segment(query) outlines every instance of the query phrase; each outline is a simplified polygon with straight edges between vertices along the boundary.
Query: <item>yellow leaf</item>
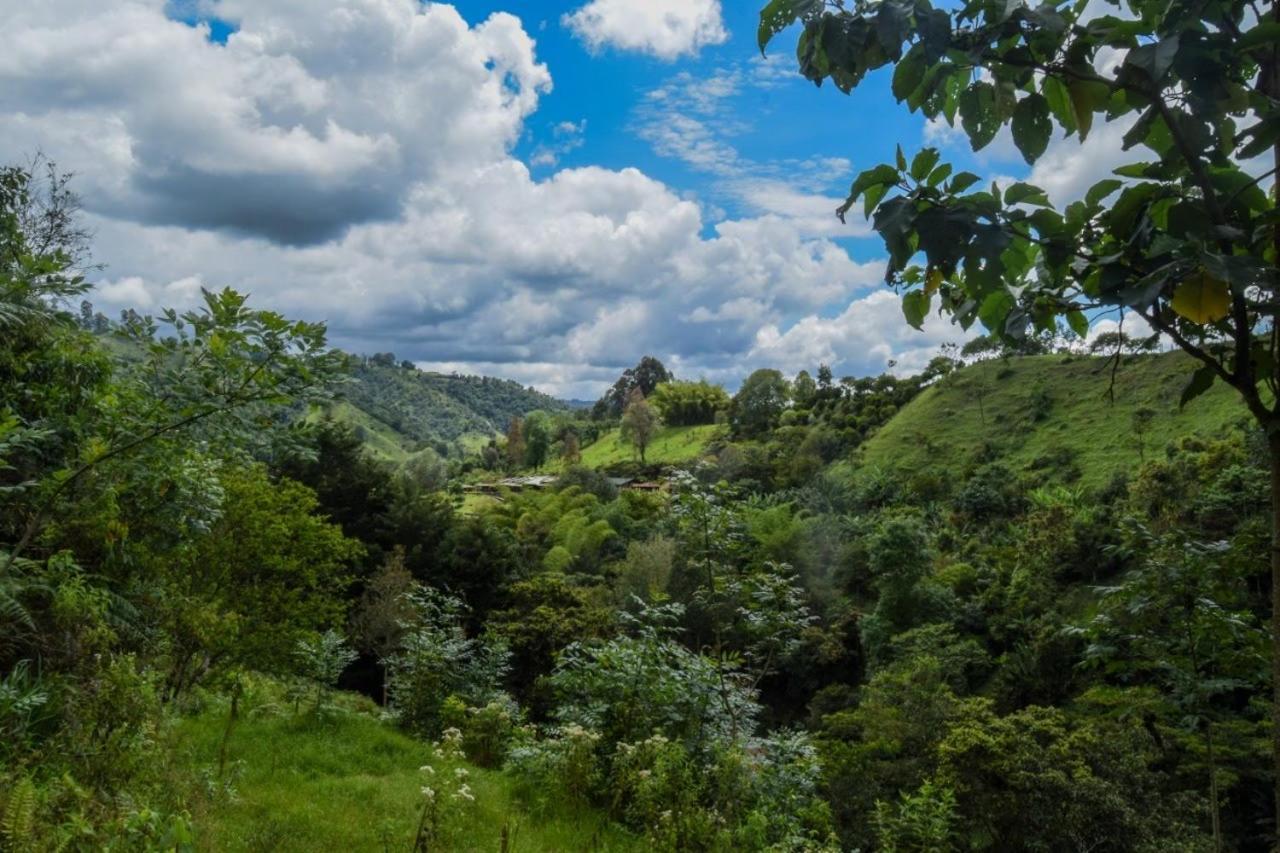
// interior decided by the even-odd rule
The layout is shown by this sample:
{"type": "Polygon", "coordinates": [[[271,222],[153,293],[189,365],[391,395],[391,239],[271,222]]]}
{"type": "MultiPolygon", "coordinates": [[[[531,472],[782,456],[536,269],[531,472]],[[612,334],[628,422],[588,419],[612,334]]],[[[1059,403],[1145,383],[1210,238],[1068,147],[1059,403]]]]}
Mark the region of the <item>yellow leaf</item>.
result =
{"type": "Polygon", "coordinates": [[[937,292],[944,278],[941,270],[935,267],[931,267],[927,272],[924,291],[927,296],[931,296],[937,292]]]}
{"type": "Polygon", "coordinates": [[[1202,270],[1187,278],[1176,287],[1171,304],[1174,310],[1180,315],[1194,323],[1201,324],[1212,323],[1224,318],[1230,313],[1231,301],[1229,285],[1202,270]]]}

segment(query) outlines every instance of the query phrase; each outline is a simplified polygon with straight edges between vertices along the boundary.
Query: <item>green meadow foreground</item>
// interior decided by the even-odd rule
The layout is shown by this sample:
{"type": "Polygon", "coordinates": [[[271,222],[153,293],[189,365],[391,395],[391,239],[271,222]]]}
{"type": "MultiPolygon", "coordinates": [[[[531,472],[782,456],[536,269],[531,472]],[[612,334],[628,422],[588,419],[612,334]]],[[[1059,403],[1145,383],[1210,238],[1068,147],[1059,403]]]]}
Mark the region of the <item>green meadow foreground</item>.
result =
{"type": "Polygon", "coordinates": [[[378,720],[376,706],[355,696],[340,696],[325,714],[295,713],[276,696],[275,702],[243,703],[223,753],[228,706],[217,701],[200,713],[177,722],[175,757],[189,767],[203,768],[202,784],[193,802],[193,821],[199,828],[197,849],[215,851],[362,851],[413,850],[425,803],[423,789],[464,768],[475,800],[451,799],[445,804],[448,812],[429,849],[537,851],[628,851],[645,849],[640,840],[610,823],[595,811],[549,798],[541,802],[532,792],[517,793],[517,781],[501,772],[479,768],[460,760],[440,760],[429,746],[378,720]]]}

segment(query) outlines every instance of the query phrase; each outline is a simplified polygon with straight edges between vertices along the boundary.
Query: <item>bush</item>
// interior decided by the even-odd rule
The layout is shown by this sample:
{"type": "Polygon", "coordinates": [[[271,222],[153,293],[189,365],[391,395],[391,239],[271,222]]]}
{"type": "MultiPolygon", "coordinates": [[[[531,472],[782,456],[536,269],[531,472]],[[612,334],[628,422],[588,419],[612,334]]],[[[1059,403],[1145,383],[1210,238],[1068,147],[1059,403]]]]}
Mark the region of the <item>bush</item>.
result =
{"type": "Polygon", "coordinates": [[[389,693],[392,709],[404,726],[420,736],[435,737],[443,727],[443,712],[446,699],[455,694],[470,705],[483,706],[500,694],[500,684],[507,672],[509,654],[502,640],[482,641],[466,637],[462,627],[463,605],[458,599],[421,586],[410,598],[416,614],[407,626],[401,649],[386,661],[389,693]]]}

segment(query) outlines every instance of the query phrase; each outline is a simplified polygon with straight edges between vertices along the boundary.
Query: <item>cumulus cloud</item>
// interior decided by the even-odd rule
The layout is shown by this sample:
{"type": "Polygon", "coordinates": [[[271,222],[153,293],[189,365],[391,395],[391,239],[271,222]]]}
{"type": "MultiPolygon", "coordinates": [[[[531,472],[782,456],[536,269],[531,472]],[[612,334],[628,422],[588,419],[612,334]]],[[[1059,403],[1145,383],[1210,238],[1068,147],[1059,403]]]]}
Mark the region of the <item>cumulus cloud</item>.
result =
{"type": "Polygon", "coordinates": [[[498,13],[472,29],[451,6],[403,0],[372,0],[316,5],[298,0],[208,0],[209,12],[239,27],[223,45],[209,41],[206,30],[166,18],[164,0],[130,0],[109,4],[72,0],[31,3],[3,0],[6,34],[0,56],[0,107],[7,115],[9,146],[25,150],[42,145],[95,183],[84,192],[93,210],[138,221],[220,229],[295,245],[331,240],[355,223],[395,218],[412,186],[447,171],[481,165],[503,155],[550,84],[549,71],[534,59],[534,45],[514,16],[498,13]]]}
{"type": "Polygon", "coordinates": [[[834,317],[806,316],[784,331],[773,325],[765,325],[758,332],[753,346],[747,355],[748,363],[759,366],[772,366],[794,372],[823,362],[848,373],[859,375],[882,372],[890,367],[901,373],[915,373],[922,369],[945,342],[962,342],[975,335],[976,331],[967,332],[935,312],[928,317],[919,332],[908,326],[903,319],[900,297],[886,290],[880,290],[850,302],[843,312],[834,317]]]}
{"type": "Polygon", "coordinates": [[[563,23],[594,51],[607,46],[622,50],[646,53],[668,61],[684,55],[696,54],[702,47],[724,43],[729,37],[722,20],[720,0],[592,0],[584,6],[564,16],[563,23]]]}
{"type": "MultiPolygon", "coordinates": [[[[201,8],[235,26],[225,45],[210,41],[207,30],[169,19],[164,0],[120,0],[107,11],[95,0],[0,1],[7,27],[0,39],[0,159],[14,161],[39,148],[75,172],[106,271],[91,299],[106,311],[191,305],[202,287],[232,286],[289,315],[328,321],[333,343],[355,351],[390,351],[424,365],[507,376],[565,396],[592,397],[643,354],[656,354],[686,376],[703,375],[736,384],[746,369],[773,357],[788,370],[824,359],[851,371],[882,369],[885,357],[905,358],[934,339],[907,331],[900,317],[866,295],[882,278],[882,262],[856,262],[834,238],[827,209],[835,203],[801,180],[799,192],[768,172],[745,171],[729,182],[746,202],[746,215],[709,222],[706,208],[636,169],[570,168],[537,177],[511,152],[552,78],[517,19],[500,13],[471,26],[450,6],[406,0],[335,0],[319,10],[308,0],[201,0],[201,8]]],[[[744,78],[724,75],[690,81],[683,98],[712,112],[744,78]]],[[[587,128],[576,120],[552,129],[549,144],[572,145],[587,128]]],[[[778,166],[786,174],[815,174],[847,164],[818,161],[778,166]]]]}

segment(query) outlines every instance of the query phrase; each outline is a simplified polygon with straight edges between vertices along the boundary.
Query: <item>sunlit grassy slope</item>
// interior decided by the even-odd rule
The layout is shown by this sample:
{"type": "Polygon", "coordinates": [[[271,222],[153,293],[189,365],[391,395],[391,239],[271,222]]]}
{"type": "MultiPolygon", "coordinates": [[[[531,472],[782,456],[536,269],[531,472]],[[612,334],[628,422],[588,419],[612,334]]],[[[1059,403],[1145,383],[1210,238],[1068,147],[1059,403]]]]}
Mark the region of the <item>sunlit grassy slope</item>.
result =
{"type": "Polygon", "coordinates": [[[407,459],[412,453],[410,440],[383,422],[345,401],[338,401],[323,408],[315,407],[308,417],[309,422],[317,420],[327,413],[335,420],[361,429],[366,447],[375,455],[386,460],[398,462],[407,459]]]}
{"type": "Polygon", "coordinates": [[[1144,441],[1146,454],[1160,453],[1169,441],[1187,435],[1217,435],[1248,417],[1229,389],[1220,384],[1179,411],[1178,403],[1193,366],[1190,358],[1178,352],[1125,359],[1112,377],[1112,362],[1104,358],[1045,356],[990,361],[967,368],[924,391],[875,434],[860,450],[859,463],[910,474],[931,469],[949,474],[961,473],[986,454],[1015,469],[1024,469],[1065,448],[1081,471],[1081,484],[1092,487],[1103,485],[1116,473],[1139,465],[1139,443],[1134,427],[1134,412],[1147,407],[1154,413],[1144,441]]]}
{"type": "MultiPolygon", "coordinates": [[[[423,799],[421,788],[429,780],[419,768],[431,758],[428,747],[368,715],[350,712],[318,721],[305,713],[300,716],[243,716],[234,726],[228,745],[227,765],[234,792],[200,796],[194,814],[201,851],[355,852],[411,851],[423,799]]],[[[498,851],[505,825],[511,851],[628,851],[641,849],[637,841],[595,812],[555,805],[550,813],[530,814],[515,795],[513,779],[505,773],[469,767],[469,783],[475,795],[474,805],[447,804],[453,822],[447,838],[432,846],[431,850],[498,851]]],[[[208,768],[212,779],[227,716],[224,705],[180,723],[181,748],[189,753],[187,766],[208,768]]],[[[452,770],[435,760],[437,774],[452,770]]]]}
{"type": "MultiPolygon", "coordinates": [[[[646,451],[646,462],[650,464],[679,464],[698,459],[703,453],[708,443],[722,428],[714,425],[663,427],[646,451]]],[[[591,468],[603,468],[619,463],[638,461],[638,456],[631,444],[623,441],[617,429],[612,429],[605,433],[595,442],[582,450],[581,465],[591,468]]]]}

